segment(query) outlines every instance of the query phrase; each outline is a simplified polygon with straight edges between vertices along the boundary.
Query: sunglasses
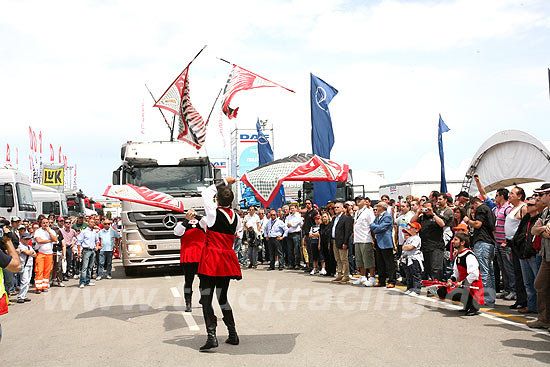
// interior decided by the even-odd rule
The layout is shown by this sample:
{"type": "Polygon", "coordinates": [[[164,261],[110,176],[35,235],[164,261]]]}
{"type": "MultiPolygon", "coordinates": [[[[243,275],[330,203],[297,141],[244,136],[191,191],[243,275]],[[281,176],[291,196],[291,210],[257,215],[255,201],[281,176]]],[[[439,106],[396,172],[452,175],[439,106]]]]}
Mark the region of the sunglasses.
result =
{"type": "Polygon", "coordinates": [[[536,206],[536,204],[531,203],[527,203],[527,206],[533,207],[531,206],[536,206]]]}

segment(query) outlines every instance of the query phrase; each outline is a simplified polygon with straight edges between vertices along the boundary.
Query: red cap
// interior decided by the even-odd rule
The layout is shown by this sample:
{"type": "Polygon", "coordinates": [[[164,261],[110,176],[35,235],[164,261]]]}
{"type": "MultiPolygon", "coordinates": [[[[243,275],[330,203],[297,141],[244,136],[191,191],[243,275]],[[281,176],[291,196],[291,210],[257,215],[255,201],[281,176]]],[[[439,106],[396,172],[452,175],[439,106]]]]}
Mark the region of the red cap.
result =
{"type": "Polygon", "coordinates": [[[63,220],[64,222],[65,218],[61,216],[57,218],[57,221],[59,221],[63,220]]]}

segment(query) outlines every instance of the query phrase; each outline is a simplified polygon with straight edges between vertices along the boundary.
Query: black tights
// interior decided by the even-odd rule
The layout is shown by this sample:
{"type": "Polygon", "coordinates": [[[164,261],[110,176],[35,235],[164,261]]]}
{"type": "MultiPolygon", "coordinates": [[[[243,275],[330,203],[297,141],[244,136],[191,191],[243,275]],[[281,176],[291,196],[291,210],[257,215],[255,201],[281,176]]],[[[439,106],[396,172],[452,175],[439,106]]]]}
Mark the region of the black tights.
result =
{"type": "Polygon", "coordinates": [[[184,263],[182,264],[184,271],[184,294],[192,294],[192,290],[193,282],[198,270],[198,263],[184,263]]]}
{"type": "Polygon", "coordinates": [[[217,320],[212,305],[214,290],[216,291],[216,295],[223,315],[223,321],[227,324],[234,325],[234,322],[232,310],[227,298],[227,293],[228,291],[230,278],[226,277],[214,277],[201,275],[200,280],[201,300],[204,318],[207,329],[210,328],[215,328],[217,324],[217,320]]]}

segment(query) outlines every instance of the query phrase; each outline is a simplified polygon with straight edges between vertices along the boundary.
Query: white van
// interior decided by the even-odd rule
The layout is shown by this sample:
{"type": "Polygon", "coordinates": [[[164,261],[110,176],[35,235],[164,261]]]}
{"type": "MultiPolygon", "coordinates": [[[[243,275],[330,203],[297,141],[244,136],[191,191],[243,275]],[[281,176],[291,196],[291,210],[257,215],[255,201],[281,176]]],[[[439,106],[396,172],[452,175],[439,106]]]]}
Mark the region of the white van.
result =
{"type": "Polygon", "coordinates": [[[5,166],[0,168],[0,215],[9,220],[13,216],[17,216],[24,220],[26,219],[31,221],[35,220],[37,216],[30,184],[28,176],[16,169],[5,166]]]}
{"type": "Polygon", "coordinates": [[[65,194],[54,189],[46,186],[32,183],[31,185],[34,203],[38,214],[44,214],[46,216],[53,212],[56,216],[68,216],[67,200],[65,194]]]}

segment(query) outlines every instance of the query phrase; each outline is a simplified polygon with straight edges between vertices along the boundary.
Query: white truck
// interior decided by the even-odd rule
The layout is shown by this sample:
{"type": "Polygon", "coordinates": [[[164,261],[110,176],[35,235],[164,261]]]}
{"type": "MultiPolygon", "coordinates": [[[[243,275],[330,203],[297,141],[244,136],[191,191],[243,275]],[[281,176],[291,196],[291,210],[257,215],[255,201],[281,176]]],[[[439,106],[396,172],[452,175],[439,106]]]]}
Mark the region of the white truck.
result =
{"type": "Polygon", "coordinates": [[[33,200],[38,214],[50,215],[50,213],[54,213],[56,217],[59,216],[68,216],[67,198],[64,193],[47,186],[31,183],[31,187],[33,195],[33,200]]]}
{"type": "Polygon", "coordinates": [[[17,216],[24,220],[34,221],[37,217],[36,210],[33,200],[33,195],[28,176],[16,169],[6,166],[0,168],[0,215],[9,220],[13,216],[17,216]]]}
{"type": "MultiPolygon", "coordinates": [[[[194,209],[201,214],[204,210],[201,194],[202,189],[213,183],[214,170],[204,148],[197,150],[184,142],[178,141],[169,142],[158,141],[156,142],[128,142],[121,147],[122,164],[113,174],[113,184],[132,184],[136,186],[145,186],[152,190],[163,192],[183,200],[185,209],[194,209]]],[[[184,218],[184,214],[127,201],[121,201],[121,219],[122,223],[120,252],[126,275],[135,275],[142,268],[149,266],[179,265],[180,240],[172,233],[176,223],[184,218]]],[[[216,169],[216,178],[221,177],[220,171],[216,169]]]]}

